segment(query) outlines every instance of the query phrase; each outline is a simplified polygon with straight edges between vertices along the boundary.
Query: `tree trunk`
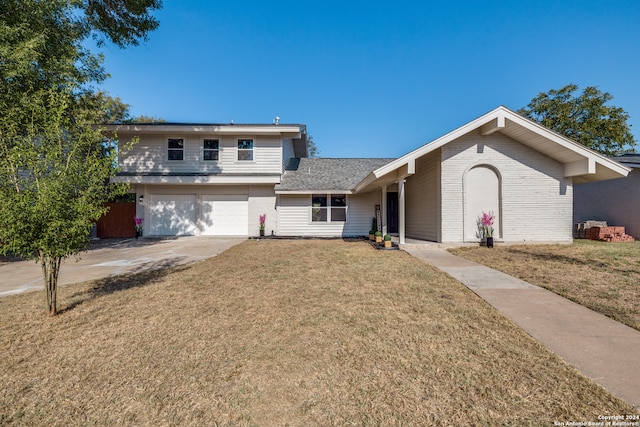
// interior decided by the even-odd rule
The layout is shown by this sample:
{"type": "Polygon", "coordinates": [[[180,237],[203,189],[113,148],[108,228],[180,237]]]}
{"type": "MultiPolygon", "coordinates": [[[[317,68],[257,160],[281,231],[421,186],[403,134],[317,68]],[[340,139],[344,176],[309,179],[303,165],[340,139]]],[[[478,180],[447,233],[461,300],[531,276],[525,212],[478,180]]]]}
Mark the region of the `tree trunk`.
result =
{"type": "Polygon", "coordinates": [[[57,284],[60,266],[61,265],[62,257],[50,256],[40,253],[40,261],[43,273],[45,289],[46,293],[48,310],[50,315],[53,316],[57,314],[57,284]]]}

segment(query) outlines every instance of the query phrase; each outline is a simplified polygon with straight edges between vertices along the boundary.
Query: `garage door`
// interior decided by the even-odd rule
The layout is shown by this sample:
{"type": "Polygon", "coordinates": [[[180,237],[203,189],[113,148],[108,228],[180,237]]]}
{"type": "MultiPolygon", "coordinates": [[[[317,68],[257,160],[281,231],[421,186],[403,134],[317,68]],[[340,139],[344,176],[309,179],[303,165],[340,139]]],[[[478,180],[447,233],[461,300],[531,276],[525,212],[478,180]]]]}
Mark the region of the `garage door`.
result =
{"type": "Polygon", "coordinates": [[[244,195],[204,195],[202,202],[202,223],[203,225],[202,234],[208,235],[229,236],[248,236],[248,196],[244,195]]]}
{"type": "Polygon", "coordinates": [[[196,199],[195,195],[150,195],[149,212],[150,216],[149,221],[149,227],[150,235],[164,236],[165,235],[192,235],[196,234],[196,199]]]}

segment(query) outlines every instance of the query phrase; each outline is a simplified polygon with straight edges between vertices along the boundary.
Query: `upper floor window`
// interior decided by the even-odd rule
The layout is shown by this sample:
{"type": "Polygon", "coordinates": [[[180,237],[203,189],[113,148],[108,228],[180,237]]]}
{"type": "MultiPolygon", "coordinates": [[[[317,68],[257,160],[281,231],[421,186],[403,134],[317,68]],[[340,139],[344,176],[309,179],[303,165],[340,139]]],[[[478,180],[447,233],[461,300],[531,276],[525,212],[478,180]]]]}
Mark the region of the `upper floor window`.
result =
{"type": "Polygon", "coordinates": [[[342,194],[313,194],[312,197],[311,218],[312,222],[342,222],[346,221],[346,212],[347,206],[346,195],[342,194]]]}
{"type": "Polygon", "coordinates": [[[168,160],[184,160],[184,139],[170,138],[168,141],[168,160]]]}
{"type": "Polygon", "coordinates": [[[219,139],[204,139],[203,144],[203,159],[206,161],[219,161],[219,139]]]}
{"type": "Polygon", "coordinates": [[[238,160],[247,161],[253,161],[253,139],[238,139],[238,160]]]}

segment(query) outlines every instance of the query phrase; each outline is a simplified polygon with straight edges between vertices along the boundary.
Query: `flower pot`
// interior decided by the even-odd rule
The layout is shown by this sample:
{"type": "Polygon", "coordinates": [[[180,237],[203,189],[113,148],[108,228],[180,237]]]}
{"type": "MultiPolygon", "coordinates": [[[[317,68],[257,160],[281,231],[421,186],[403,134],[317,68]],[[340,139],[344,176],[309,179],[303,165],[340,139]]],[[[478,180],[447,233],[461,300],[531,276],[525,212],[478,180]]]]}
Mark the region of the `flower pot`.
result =
{"type": "Polygon", "coordinates": [[[377,244],[378,243],[382,242],[382,236],[375,236],[375,240],[377,244]]]}
{"type": "Polygon", "coordinates": [[[260,229],[259,232],[260,237],[264,237],[265,234],[264,229],[260,229]]]}
{"type": "Polygon", "coordinates": [[[374,241],[375,239],[375,235],[373,234],[369,234],[369,240],[374,241]]]}
{"type": "Polygon", "coordinates": [[[493,248],[494,244],[494,238],[492,237],[486,237],[486,246],[489,248],[493,248]]]}
{"type": "Polygon", "coordinates": [[[137,239],[142,236],[142,231],[140,231],[136,230],[135,235],[135,239],[137,239]]]}
{"type": "Polygon", "coordinates": [[[386,240],[384,242],[384,247],[387,248],[391,248],[392,246],[392,241],[386,240]]]}

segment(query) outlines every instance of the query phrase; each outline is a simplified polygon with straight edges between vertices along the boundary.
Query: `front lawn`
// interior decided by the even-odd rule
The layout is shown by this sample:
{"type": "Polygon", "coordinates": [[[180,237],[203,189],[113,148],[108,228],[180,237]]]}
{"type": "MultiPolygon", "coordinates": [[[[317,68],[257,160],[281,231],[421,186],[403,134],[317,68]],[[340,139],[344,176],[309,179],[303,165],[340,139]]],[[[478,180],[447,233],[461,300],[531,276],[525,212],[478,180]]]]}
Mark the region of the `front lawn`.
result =
{"type": "Polygon", "coordinates": [[[450,249],[452,253],[485,265],[547,289],[636,329],[640,329],[640,242],[630,243],[610,243],[587,240],[577,240],[571,245],[531,245],[497,246],[492,249],[481,247],[469,247],[450,249]]]}
{"type": "Polygon", "coordinates": [[[62,313],[53,319],[45,314],[42,292],[0,298],[0,425],[244,425],[248,426],[443,425],[551,425],[556,422],[596,422],[598,415],[633,413],[633,409],[567,365],[452,278],[400,251],[377,251],[363,241],[247,241],[217,256],[194,265],[62,287],[59,296],[62,313]]]}

